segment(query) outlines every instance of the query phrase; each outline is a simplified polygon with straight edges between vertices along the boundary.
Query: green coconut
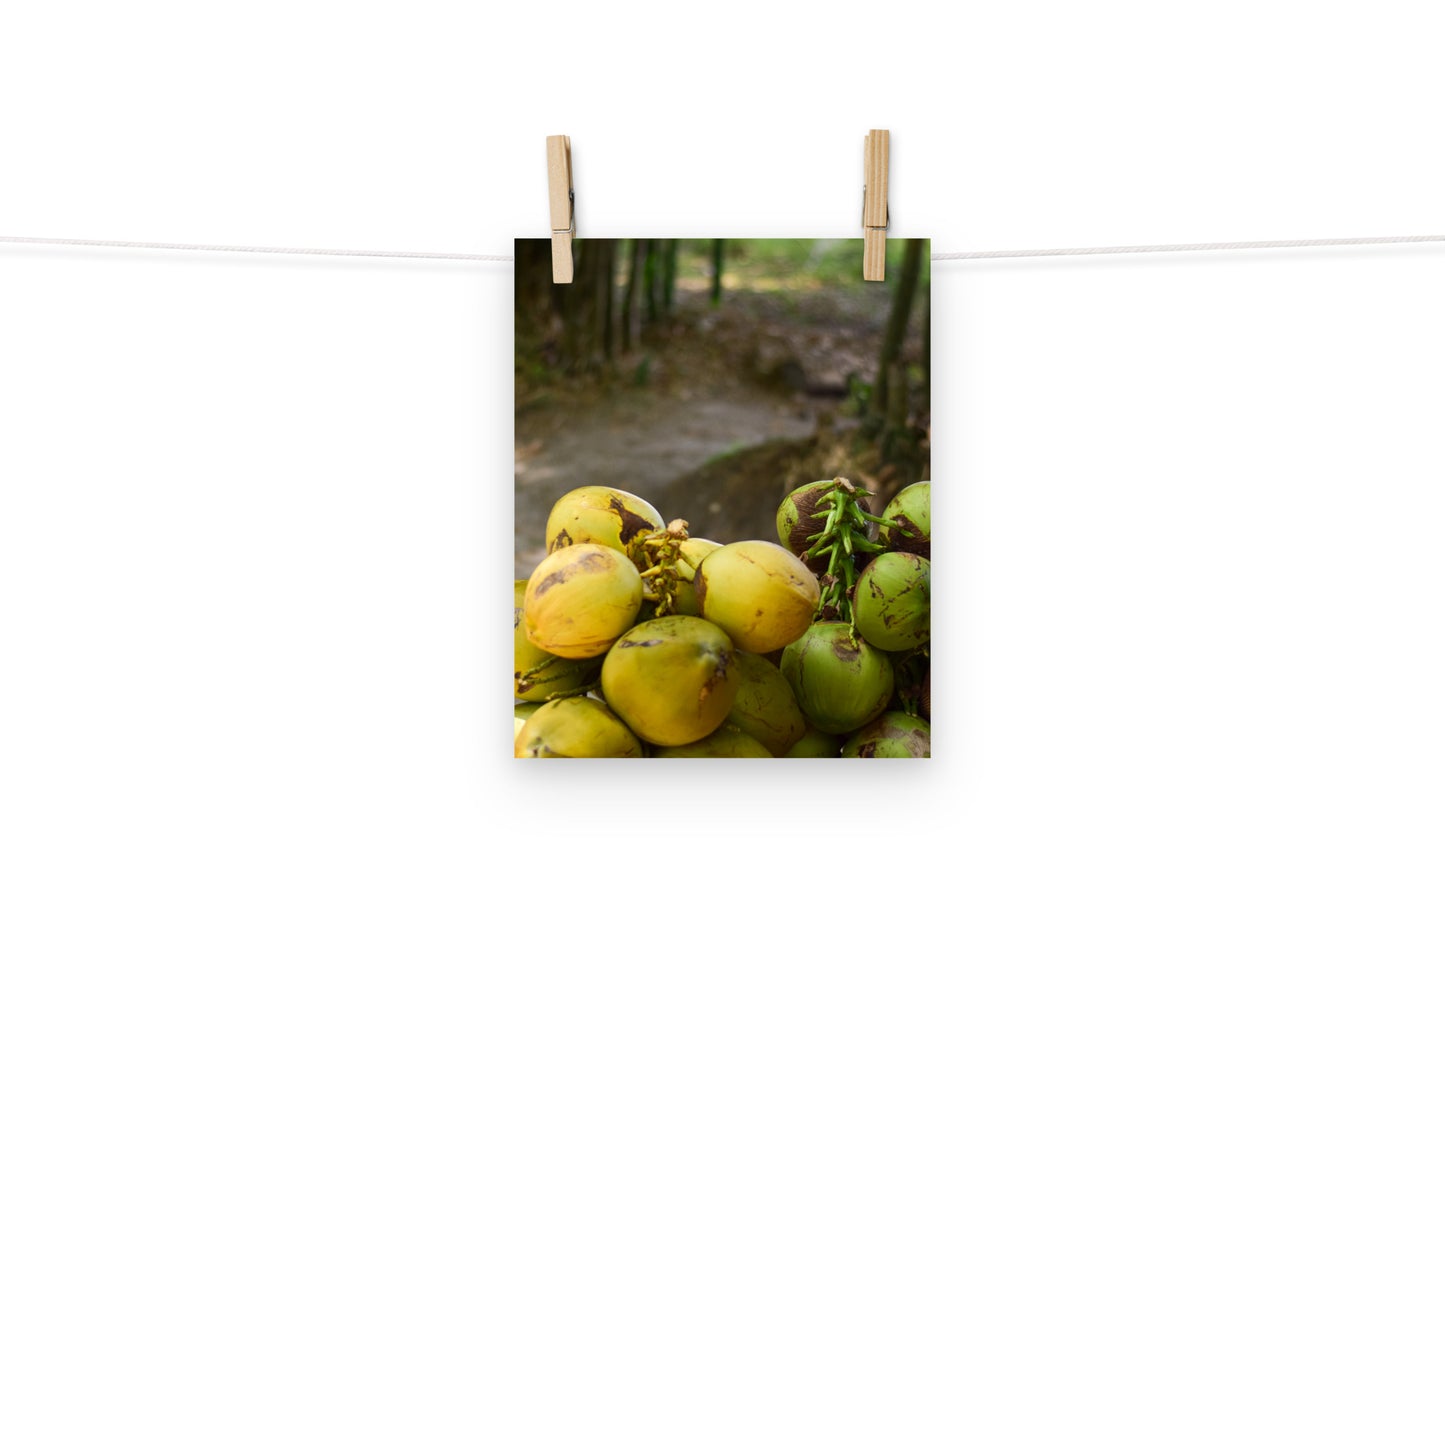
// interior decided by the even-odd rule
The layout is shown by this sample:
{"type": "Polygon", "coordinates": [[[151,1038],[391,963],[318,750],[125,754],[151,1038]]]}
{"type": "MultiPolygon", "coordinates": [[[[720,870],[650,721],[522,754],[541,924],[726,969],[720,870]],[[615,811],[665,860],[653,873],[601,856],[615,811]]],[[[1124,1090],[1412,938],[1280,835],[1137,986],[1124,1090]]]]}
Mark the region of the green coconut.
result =
{"type": "Polygon", "coordinates": [[[657,758],[762,758],[771,759],[773,755],[759,740],[731,725],[721,727],[707,737],[689,744],[655,749],[653,756],[657,758]]]}
{"type": "Polygon", "coordinates": [[[543,705],[539,703],[516,703],[514,707],[514,743],[528,720],[543,705]]]}
{"type": "Polygon", "coordinates": [[[843,758],[928,758],[930,754],[930,728],[927,721],[900,711],[887,711],[847,738],[842,750],[843,758]]]}
{"type": "Polygon", "coordinates": [[[930,557],[931,539],[931,482],[925,481],[905,487],[891,499],[882,512],[882,522],[897,525],[881,528],[882,538],[890,548],[916,554],[926,558],[930,557]]]}
{"type": "Polygon", "coordinates": [[[790,758],[839,758],[843,739],[837,735],[826,733],[814,727],[809,727],[808,731],[783,755],[790,758]]]}
{"type": "Polygon", "coordinates": [[[828,512],[827,499],[835,484],[832,480],[822,480],[799,487],[788,493],[779,506],[776,516],[777,533],[780,544],[820,575],[825,564],[823,557],[809,559],[805,555],[813,540],[826,523],[828,512]]]}
{"type": "Polygon", "coordinates": [[[836,734],[852,733],[885,710],[892,693],[894,680],[893,668],[887,653],[854,636],[846,623],[817,622],[784,651],[781,669],[809,722],[821,731],[836,734]]]}
{"type": "Polygon", "coordinates": [[[903,551],[890,551],[875,555],[859,574],[853,596],[854,624],[857,632],[872,645],[887,651],[905,651],[925,644],[929,639],[930,617],[930,563],[927,558],[903,551]]]}
{"type": "Polygon", "coordinates": [[[808,724],[787,682],[774,664],[755,654],[737,651],[733,662],[739,676],[739,687],[726,721],[755,738],[774,756],[781,756],[807,732],[808,724]]]}

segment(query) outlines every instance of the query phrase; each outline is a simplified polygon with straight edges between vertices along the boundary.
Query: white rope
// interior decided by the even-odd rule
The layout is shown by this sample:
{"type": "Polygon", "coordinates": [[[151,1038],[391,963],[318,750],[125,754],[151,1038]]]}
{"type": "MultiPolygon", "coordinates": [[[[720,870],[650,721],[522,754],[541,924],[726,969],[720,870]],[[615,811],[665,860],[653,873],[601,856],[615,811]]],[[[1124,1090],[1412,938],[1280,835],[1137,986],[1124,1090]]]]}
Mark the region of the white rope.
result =
{"type": "Polygon", "coordinates": [[[930,254],[933,261],[977,261],[1001,259],[1021,259],[1243,250],[1445,243],[1445,235],[1414,235],[1406,236],[1181,243],[1040,249],[973,251],[930,254]]]}
{"type": "Polygon", "coordinates": [[[291,247],[273,246],[76,239],[72,238],[0,236],[0,243],[20,245],[148,249],[174,251],[231,253],[400,260],[421,260],[467,262],[512,262],[513,256],[465,253],[291,247]]]}
{"type": "MultiPolygon", "coordinates": [[[[1249,250],[1445,243],[1445,235],[1413,235],[1405,236],[1211,242],[948,252],[931,252],[932,261],[978,261],[1249,250]]],[[[171,251],[399,260],[419,260],[473,263],[512,263],[513,256],[502,254],[325,248],[104,240],[48,237],[0,236],[0,244],[162,250],[171,251]]]]}

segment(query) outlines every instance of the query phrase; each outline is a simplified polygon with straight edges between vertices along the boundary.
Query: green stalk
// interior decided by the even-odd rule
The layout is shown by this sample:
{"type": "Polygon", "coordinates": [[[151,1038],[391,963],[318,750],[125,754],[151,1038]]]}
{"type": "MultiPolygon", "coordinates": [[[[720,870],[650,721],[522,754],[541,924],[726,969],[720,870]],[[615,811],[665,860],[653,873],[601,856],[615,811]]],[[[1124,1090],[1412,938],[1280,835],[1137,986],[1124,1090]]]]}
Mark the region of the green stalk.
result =
{"type": "MultiPolygon", "coordinates": [[[[859,499],[871,494],[839,476],[822,500],[826,502],[826,518],[819,530],[809,536],[805,556],[813,559],[826,554],[827,561],[816,618],[832,615],[853,626],[852,598],[858,573],[857,555],[868,556],[887,549],[868,537],[870,526],[883,524],[864,510],[859,499]]],[[[814,506],[815,519],[823,508],[814,506]]]]}

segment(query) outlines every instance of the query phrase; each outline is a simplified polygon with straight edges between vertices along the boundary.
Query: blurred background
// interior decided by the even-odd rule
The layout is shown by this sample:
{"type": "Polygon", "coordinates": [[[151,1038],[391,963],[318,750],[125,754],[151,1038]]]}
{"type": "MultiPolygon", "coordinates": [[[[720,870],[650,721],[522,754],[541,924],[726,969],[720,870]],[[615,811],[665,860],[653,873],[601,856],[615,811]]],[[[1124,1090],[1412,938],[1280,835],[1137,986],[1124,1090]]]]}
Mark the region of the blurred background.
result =
{"type": "Polygon", "coordinates": [[[930,280],[928,246],[923,240],[889,241],[886,283],[862,281],[862,240],[586,240],[574,242],[575,278],[572,285],[553,285],[549,240],[517,240],[515,276],[515,574],[526,577],[544,554],[545,519],[556,499],[575,486],[615,485],[652,501],[666,519],[687,518],[693,535],[723,542],[753,537],[775,540],[776,505],[796,485],[842,473],[883,498],[930,474],[930,280]]]}

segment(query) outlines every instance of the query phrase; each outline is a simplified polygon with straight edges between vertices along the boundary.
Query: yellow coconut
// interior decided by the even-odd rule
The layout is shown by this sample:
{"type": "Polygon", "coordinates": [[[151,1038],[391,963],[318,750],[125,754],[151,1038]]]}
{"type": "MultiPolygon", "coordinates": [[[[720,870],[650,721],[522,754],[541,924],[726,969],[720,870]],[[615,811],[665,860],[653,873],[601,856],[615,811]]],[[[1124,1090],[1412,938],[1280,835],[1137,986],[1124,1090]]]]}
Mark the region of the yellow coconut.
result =
{"type": "Polygon", "coordinates": [[[602,703],[590,697],[576,697],[556,700],[542,705],[525,723],[515,739],[514,752],[517,758],[639,758],[643,756],[641,744],[628,728],[602,703]]]}
{"type": "Polygon", "coordinates": [[[691,538],[681,544],[677,565],[678,581],[674,602],[674,613],[697,617],[701,615],[696,595],[695,582],[696,569],[707,555],[719,549],[720,544],[705,539],[691,538]]]}
{"type": "Polygon", "coordinates": [[[733,646],[723,630],[700,618],[668,616],[637,624],[608,653],[602,668],[601,687],[609,706],[646,742],[664,746],[677,746],[695,742],[715,730],[727,715],[739,687],[733,646]]]}
{"type": "Polygon", "coordinates": [[[818,580],[802,562],[776,543],[754,540],[727,544],[708,554],[698,566],[694,583],[702,616],[725,630],[737,646],[748,652],[765,653],[787,646],[805,632],[812,621],[821,595],[818,580]]]}
{"type": "Polygon", "coordinates": [[[575,659],[600,656],[634,623],[642,602],[643,587],[639,571],[625,555],[611,548],[591,543],[567,546],[546,556],[533,572],[525,589],[524,610],[526,633],[532,644],[558,657],[575,659]]]}
{"type": "Polygon", "coordinates": [[[568,660],[558,657],[537,647],[527,636],[524,617],[526,581],[518,580],[514,584],[514,701],[538,703],[547,701],[558,695],[580,691],[595,677],[600,665],[595,659],[568,660]]]}
{"type": "Polygon", "coordinates": [[[546,545],[549,552],[582,543],[596,543],[634,555],[634,544],[639,537],[664,526],[661,515],[649,502],[627,491],[607,486],[588,486],[569,491],[556,502],[550,512],[546,529],[546,545]]]}

